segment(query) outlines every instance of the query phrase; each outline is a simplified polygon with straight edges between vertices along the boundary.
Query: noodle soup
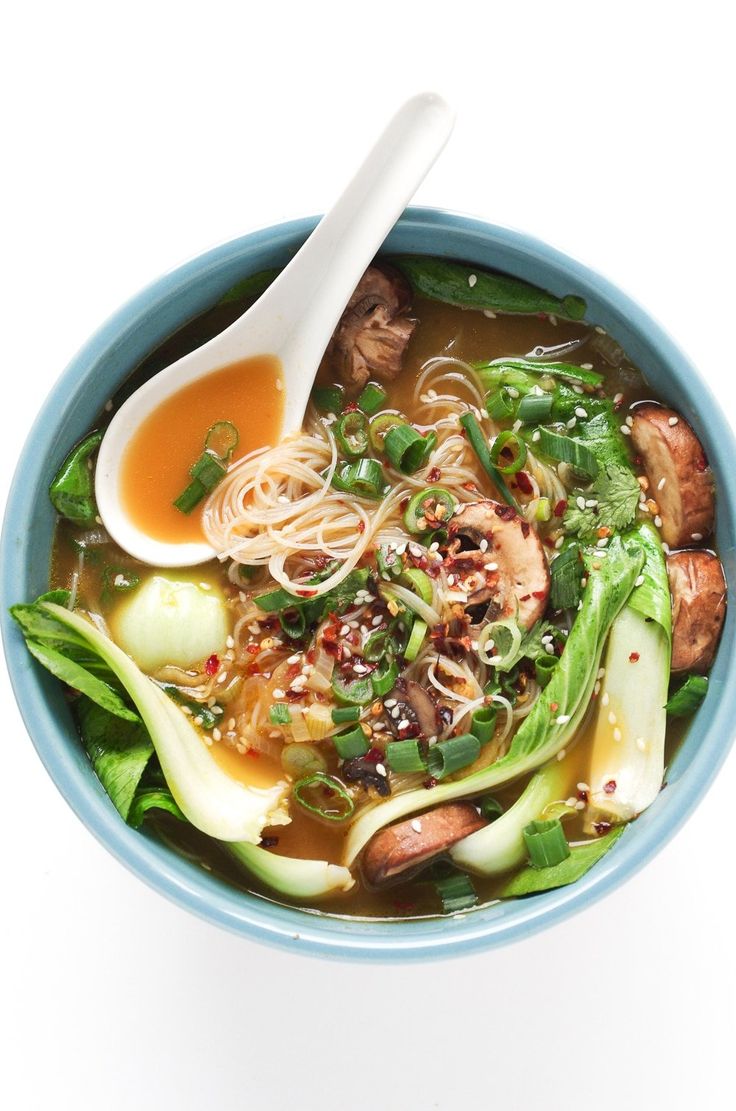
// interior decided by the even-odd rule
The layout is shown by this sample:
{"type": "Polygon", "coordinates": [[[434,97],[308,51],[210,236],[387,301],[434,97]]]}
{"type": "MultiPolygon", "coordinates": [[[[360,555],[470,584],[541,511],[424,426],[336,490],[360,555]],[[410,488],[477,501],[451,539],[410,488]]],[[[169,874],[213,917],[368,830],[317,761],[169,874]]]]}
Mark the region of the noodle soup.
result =
{"type": "MultiPolygon", "coordinates": [[[[193,439],[213,458],[216,479],[181,516],[186,528],[200,528],[220,559],[186,572],[145,567],[115,547],[96,518],[89,479],[98,440],[74,450],[51,488],[60,518],[52,566],[52,596],[16,610],[32,652],[70,686],[82,740],[121,817],[158,835],[237,885],[273,898],[336,913],[397,917],[464,912],[493,898],[510,898],[573,882],[598,861],[661,788],[668,746],[703,696],[723,617],[725,586],[719,560],[708,547],[713,525],[713,481],[701,447],[683,417],[653,401],[644,379],[612,337],[584,319],[585,307],[574,295],[560,299],[511,279],[432,259],[401,259],[369,269],[349,304],[324,359],[301,434],[276,444],[277,425],[235,413],[226,398],[203,413],[193,439]]],[[[188,326],[136,372],[136,381],[221,329],[247,305],[235,298],[188,326]]],[[[193,447],[166,497],[189,488],[198,461],[193,447]]]]}

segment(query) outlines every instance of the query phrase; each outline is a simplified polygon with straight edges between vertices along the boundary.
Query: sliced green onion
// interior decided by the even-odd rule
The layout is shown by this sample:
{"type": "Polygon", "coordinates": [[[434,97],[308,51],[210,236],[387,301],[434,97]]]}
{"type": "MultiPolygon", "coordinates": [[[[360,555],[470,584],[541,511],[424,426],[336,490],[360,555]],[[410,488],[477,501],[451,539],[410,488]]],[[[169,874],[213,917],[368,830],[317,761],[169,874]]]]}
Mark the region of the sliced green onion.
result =
{"type": "Polygon", "coordinates": [[[471,446],[483,468],[494,483],[504,501],[518,510],[518,505],[509,490],[500,471],[494,465],[491,459],[490,450],[478,420],[473,413],[469,412],[460,416],[460,424],[464,428],[471,446]]]}
{"type": "Polygon", "coordinates": [[[489,795],[482,798],[479,803],[479,809],[482,817],[486,818],[490,823],[503,814],[503,807],[495,797],[489,795]]]}
{"type": "Polygon", "coordinates": [[[517,412],[518,419],[527,424],[537,424],[548,420],[552,411],[554,399],[553,395],[549,393],[529,393],[521,399],[517,412]]]}
{"type": "Polygon", "coordinates": [[[363,658],[370,662],[377,662],[383,657],[387,649],[390,633],[389,628],[375,630],[369,635],[363,646],[363,658]]]}
{"type": "Polygon", "coordinates": [[[686,716],[693,713],[705,698],[708,686],[708,677],[700,675],[690,675],[680,687],[671,696],[666,704],[666,712],[671,716],[686,716]]]}
{"type": "Polygon", "coordinates": [[[493,464],[504,475],[511,475],[517,473],[523,467],[527,457],[527,449],[525,443],[515,432],[509,430],[500,433],[494,440],[490,450],[490,457],[493,464]],[[510,461],[505,461],[507,455],[511,456],[510,461]]]}
{"type": "Polygon", "coordinates": [[[427,764],[418,740],[414,739],[391,741],[386,745],[385,754],[386,763],[396,773],[406,774],[426,771],[427,764]]]}
{"type": "Polygon", "coordinates": [[[389,656],[385,656],[371,676],[371,680],[373,693],[376,697],[381,697],[387,694],[392,690],[399,675],[399,667],[395,660],[389,656]]]}
{"type": "Polygon", "coordinates": [[[415,660],[424,642],[428,629],[426,622],[417,617],[414,621],[404,654],[405,659],[409,662],[415,660]]]}
{"type": "Polygon", "coordinates": [[[554,558],[550,567],[551,584],[550,589],[550,599],[552,607],[558,610],[576,608],[582,594],[582,579],[584,568],[581,557],[580,545],[573,543],[554,558]]]}
{"type": "Polygon", "coordinates": [[[544,653],[535,659],[535,675],[537,681],[542,688],[546,687],[552,677],[555,668],[558,662],[558,657],[552,654],[544,653]]]}
{"type": "Polygon", "coordinates": [[[338,414],[342,410],[344,393],[342,389],[337,386],[331,386],[329,387],[315,387],[312,391],[311,398],[318,410],[325,414],[338,414]]]}
{"type": "Polygon", "coordinates": [[[483,629],[478,639],[478,653],[482,661],[502,671],[509,671],[518,661],[521,655],[523,637],[517,622],[509,618],[487,624],[483,629]],[[492,654],[485,648],[489,641],[492,642],[492,654]]]}
{"type": "Polygon", "coordinates": [[[189,472],[193,479],[200,482],[207,491],[211,491],[219,483],[226,473],[227,469],[225,463],[209,451],[204,451],[196,461],[189,472]]]}
{"type": "Polygon", "coordinates": [[[506,388],[503,387],[490,394],[486,399],[486,409],[490,418],[495,421],[501,421],[510,419],[514,416],[515,406],[514,401],[506,388]]]}
{"type": "Polygon", "coordinates": [[[435,886],[442,903],[443,911],[449,914],[458,913],[475,905],[478,901],[478,896],[471,880],[466,874],[457,872],[447,877],[435,881],[435,886]]]}
{"type": "Polygon", "coordinates": [[[317,745],[306,742],[286,744],[282,749],[280,757],[281,766],[287,774],[296,779],[316,773],[326,771],[327,764],[325,758],[317,745]]]}
{"type": "Polygon", "coordinates": [[[482,746],[492,740],[494,734],[497,715],[497,710],[494,705],[480,707],[473,712],[471,719],[470,731],[478,740],[482,746]]]}
{"type": "Polygon", "coordinates": [[[239,434],[237,428],[231,421],[225,420],[215,421],[208,431],[205,441],[205,450],[212,453],[224,461],[229,461],[239,442],[239,434]]]}
{"type": "Polygon", "coordinates": [[[348,458],[353,459],[364,455],[368,450],[369,445],[368,424],[367,418],[362,412],[352,411],[342,415],[337,422],[334,432],[340,450],[348,458]]]}
{"type": "Polygon", "coordinates": [[[366,414],[371,415],[375,413],[382,408],[387,398],[386,392],[379,386],[369,381],[358,397],[357,402],[359,408],[366,414]]]}
{"type": "Polygon", "coordinates": [[[426,488],[412,496],[404,513],[404,522],[409,532],[418,534],[437,527],[451,518],[458,501],[449,491],[442,487],[436,486],[426,488]]]}
{"type": "Polygon", "coordinates": [[[358,727],[332,737],[334,746],[340,759],[346,760],[362,756],[369,750],[370,746],[362,729],[358,727]]]}
{"type": "Polygon", "coordinates": [[[536,446],[541,453],[555,460],[569,464],[573,469],[588,478],[595,478],[599,470],[599,464],[593,452],[580,441],[573,438],[555,433],[544,427],[540,427],[536,446]]]}
{"type": "Polygon", "coordinates": [[[523,828],[523,834],[531,865],[537,868],[545,868],[554,866],[560,863],[570,855],[570,848],[559,819],[551,819],[544,821],[533,821],[523,828]]]}
{"type": "Polygon", "coordinates": [[[175,500],[173,504],[180,511],[186,514],[190,513],[207,495],[207,490],[202,483],[197,480],[193,480],[175,500]]]}
{"type": "Polygon", "coordinates": [[[541,522],[546,522],[550,520],[552,515],[552,507],[550,499],[546,497],[540,497],[537,503],[535,514],[535,519],[541,522]]]}
{"type": "Polygon", "coordinates": [[[399,575],[403,570],[403,563],[400,557],[396,554],[395,550],[391,550],[386,546],[379,546],[376,550],[376,562],[379,573],[383,575],[399,575]]]}
{"type": "Polygon", "coordinates": [[[379,452],[384,450],[384,439],[390,429],[398,425],[405,423],[402,417],[396,413],[383,413],[371,419],[369,433],[371,443],[374,449],[379,452]]]}
{"type": "Polygon", "coordinates": [[[282,725],[291,723],[291,712],[289,706],[283,703],[274,703],[269,709],[269,719],[272,724],[282,725]]]}
{"type": "Polygon", "coordinates": [[[332,486],[340,491],[357,496],[375,500],[382,498],[387,485],[382,466],[377,460],[364,458],[339,468],[333,473],[332,486]]]}
{"type": "Polygon", "coordinates": [[[336,822],[346,821],[356,809],[352,798],[338,780],[322,772],[317,772],[296,782],[292,790],[292,796],[303,809],[327,821],[336,822]]]}
{"type": "Polygon", "coordinates": [[[478,738],[471,733],[460,735],[438,743],[433,746],[428,750],[427,763],[430,775],[435,779],[440,780],[475,762],[479,755],[481,746],[478,738]]]}
{"type": "Polygon", "coordinates": [[[342,704],[357,705],[364,705],[373,699],[373,688],[370,677],[366,676],[348,680],[339,675],[333,675],[332,682],[332,691],[337,701],[342,704]]]}
{"type": "Polygon", "coordinates": [[[432,431],[425,437],[409,424],[402,422],[390,427],[384,438],[383,448],[393,466],[403,474],[413,474],[426,463],[437,442],[436,434],[432,431]]]}
{"type": "Polygon", "coordinates": [[[432,604],[433,594],[433,590],[432,583],[428,575],[420,569],[416,568],[409,568],[400,575],[399,580],[399,585],[405,585],[428,605],[432,604]]]}
{"type": "Polygon", "coordinates": [[[334,707],[331,712],[332,720],[334,724],[339,724],[358,721],[361,713],[361,708],[358,706],[343,706],[339,707],[334,707]]]}

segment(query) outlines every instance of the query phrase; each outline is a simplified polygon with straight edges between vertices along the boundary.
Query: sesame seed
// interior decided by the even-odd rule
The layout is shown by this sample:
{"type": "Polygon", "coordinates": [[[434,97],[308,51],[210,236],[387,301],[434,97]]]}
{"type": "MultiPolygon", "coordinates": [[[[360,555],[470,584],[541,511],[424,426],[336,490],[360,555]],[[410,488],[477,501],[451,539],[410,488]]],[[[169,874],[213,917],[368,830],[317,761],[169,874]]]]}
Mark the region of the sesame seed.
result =
{"type": "Polygon", "coordinates": [[[301,653],[297,653],[287,658],[287,663],[291,664],[298,663],[301,658],[301,653]]]}
{"type": "Polygon", "coordinates": [[[633,419],[630,415],[626,417],[625,422],[626,424],[630,429],[633,425],[633,419]]]}
{"type": "Polygon", "coordinates": [[[677,416],[673,416],[668,419],[668,423],[670,427],[674,427],[675,426],[679,423],[679,419],[677,416]]]}
{"type": "Polygon", "coordinates": [[[610,725],[615,725],[617,720],[615,713],[613,711],[609,711],[608,716],[608,721],[610,725]]]}
{"type": "Polygon", "coordinates": [[[597,324],[594,328],[594,329],[598,334],[605,335],[607,334],[604,328],[598,325],[597,324]]]}
{"type": "Polygon", "coordinates": [[[693,532],[695,533],[691,533],[691,539],[695,541],[699,541],[703,539],[703,534],[698,532],[693,532]]]}
{"type": "Polygon", "coordinates": [[[386,724],[383,722],[375,722],[372,727],[374,732],[379,731],[384,731],[386,728],[386,724]]]}
{"type": "Polygon", "coordinates": [[[622,734],[620,729],[617,726],[613,731],[613,738],[615,742],[620,742],[622,738],[622,734]]]}
{"type": "Polygon", "coordinates": [[[643,575],[639,575],[635,581],[634,585],[635,587],[639,587],[643,585],[645,580],[644,576],[643,575]]]}
{"type": "Polygon", "coordinates": [[[614,395],[613,401],[615,405],[619,405],[623,400],[624,395],[620,391],[614,395]]]}
{"type": "Polygon", "coordinates": [[[508,396],[514,399],[518,399],[520,395],[519,390],[513,387],[509,386],[505,388],[508,396]]]}
{"type": "Polygon", "coordinates": [[[598,548],[602,548],[606,547],[609,541],[609,537],[603,537],[597,540],[596,545],[598,548]]]}
{"type": "Polygon", "coordinates": [[[605,673],[605,669],[604,667],[600,667],[597,673],[597,677],[598,679],[602,679],[604,677],[605,673]]]}
{"type": "Polygon", "coordinates": [[[376,763],[375,767],[378,774],[385,777],[386,775],[386,770],[385,766],[381,763],[376,763]]]}
{"type": "Polygon", "coordinates": [[[483,538],[480,542],[479,547],[479,551],[483,552],[487,551],[488,547],[488,543],[487,539],[483,538]]]}
{"type": "Polygon", "coordinates": [[[576,499],[576,506],[581,510],[585,510],[586,506],[584,497],[578,496],[576,499]]]}
{"type": "Polygon", "coordinates": [[[598,502],[597,499],[592,498],[585,500],[585,508],[594,508],[598,506],[598,502]]]}
{"type": "Polygon", "coordinates": [[[343,624],[340,630],[340,635],[345,636],[349,635],[351,631],[349,624],[343,624]]]}
{"type": "Polygon", "coordinates": [[[496,313],[491,310],[487,309],[486,308],[483,312],[483,313],[487,318],[494,319],[496,318],[496,313]]]}
{"type": "Polygon", "coordinates": [[[411,828],[417,833],[421,833],[422,829],[422,825],[420,819],[413,819],[411,822],[411,828]]]}
{"type": "Polygon", "coordinates": [[[285,691],[280,688],[275,688],[273,691],[273,697],[277,699],[281,699],[285,697],[285,691]]]}
{"type": "Polygon", "coordinates": [[[534,442],[538,442],[541,438],[541,433],[538,429],[533,432],[532,437],[532,441],[534,442]]]}
{"type": "Polygon", "coordinates": [[[575,810],[580,811],[585,810],[585,803],[582,799],[575,802],[575,810]]]}
{"type": "Polygon", "coordinates": [[[353,667],[354,674],[362,675],[367,673],[368,669],[367,667],[361,664],[356,663],[353,667]]]}
{"type": "Polygon", "coordinates": [[[659,481],[657,485],[657,490],[660,491],[663,489],[666,483],[666,477],[662,477],[659,481]]]}
{"type": "Polygon", "coordinates": [[[404,554],[406,550],[407,546],[407,542],[404,542],[396,547],[396,554],[400,556],[404,554]]]}
{"type": "Polygon", "coordinates": [[[586,792],[590,792],[590,787],[587,783],[583,782],[576,783],[577,790],[586,792]]]}
{"type": "Polygon", "coordinates": [[[588,415],[586,410],[582,406],[577,406],[574,411],[576,416],[582,419],[586,419],[588,415]]]}
{"type": "Polygon", "coordinates": [[[566,423],[566,427],[569,429],[573,429],[576,425],[577,421],[577,417],[571,417],[566,423]]]}
{"type": "Polygon", "coordinates": [[[407,728],[410,724],[408,719],[403,718],[399,721],[398,726],[399,730],[407,728]]]}
{"type": "Polygon", "coordinates": [[[205,735],[203,739],[204,739],[205,744],[209,747],[211,747],[213,743],[212,737],[208,735],[205,735]]]}
{"type": "Polygon", "coordinates": [[[498,564],[495,562],[490,562],[492,563],[485,564],[484,567],[485,571],[494,572],[498,570],[498,564]]]}
{"type": "Polygon", "coordinates": [[[637,738],[635,743],[638,750],[643,752],[646,751],[646,746],[647,748],[646,741],[641,737],[637,738]]]}
{"type": "Polygon", "coordinates": [[[573,392],[580,395],[584,394],[584,390],[582,386],[578,384],[573,384],[572,386],[573,392]]]}
{"type": "Polygon", "coordinates": [[[394,708],[389,711],[391,718],[395,720],[399,718],[401,712],[399,707],[395,706],[394,708]]]}
{"type": "Polygon", "coordinates": [[[109,399],[105,404],[104,408],[107,412],[111,411],[113,407],[113,403],[111,399],[109,399]]]}
{"type": "Polygon", "coordinates": [[[449,586],[450,586],[454,585],[455,581],[455,575],[451,574],[447,576],[447,582],[449,586]]]}
{"type": "Polygon", "coordinates": [[[558,761],[562,761],[565,757],[566,755],[566,751],[567,750],[563,749],[557,753],[557,757],[556,757],[558,761]]]}
{"type": "Polygon", "coordinates": [[[566,800],[565,805],[571,808],[575,807],[577,801],[575,797],[571,796],[566,800]]]}
{"type": "Polygon", "coordinates": [[[228,720],[227,727],[230,731],[235,729],[236,724],[236,720],[233,716],[228,720]]]}
{"type": "Polygon", "coordinates": [[[593,368],[593,364],[589,362],[581,364],[581,369],[588,370],[592,370],[593,368]]]}
{"type": "Polygon", "coordinates": [[[608,692],[604,692],[604,693],[601,699],[601,705],[605,707],[608,705],[610,700],[608,692]]]}
{"type": "Polygon", "coordinates": [[[564,535],[560,535],[554,542],[555,549],[560,549],[564,542],[564,535]]]}
{"type": "Polygon", "coordinates": [[[397,705],[397,700],[392,698],[384,700],[384,708],[390,709],[397,705]]]}
{"type": "Polygon", "coordinates": [[[566,715],[562,714],[564,715],[559,715],[556,719],[556,725],[564,725],[570,721],[570,715],[566,715]]]}
{"type": "Polygon", "coordinates": [[[220,741],[222,736],[221,732],[218,728],[214,728],[212,732],[212,737],[214,741],[220,741]]]}
{"type": "Polygon", "coordinates": [[[620,430],[624,435],[629,436],[631,435],[631,431],[629,427],[625,424],[621,426],[620,430]]]}
{"type": "Polygon", "coordinates": [[[662,520],[661,516],[657,515],[654,518],[654,525],[659,529],[662,525],[662,520]]]}
{"type": "Polygon", "coordinates": [[[382,623],[383,619],[382,615],[378,614],[371,619],[371,626],[376,627],[382,623]]]}

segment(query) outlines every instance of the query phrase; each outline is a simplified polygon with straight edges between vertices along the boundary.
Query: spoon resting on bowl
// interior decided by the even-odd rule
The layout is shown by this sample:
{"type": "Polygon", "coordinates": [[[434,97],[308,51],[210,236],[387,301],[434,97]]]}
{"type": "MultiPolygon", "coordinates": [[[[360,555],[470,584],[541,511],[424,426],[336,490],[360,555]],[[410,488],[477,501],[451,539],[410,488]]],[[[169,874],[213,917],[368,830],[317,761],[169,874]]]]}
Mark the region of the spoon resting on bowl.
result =
{"type": "MultiPolygon", "coordinates": [[[[110,422],[99,449],[94,488],[101,520],[115,541],[129,554],[150,565],[172,567],[193,566],[214,558],[217,553],[204,541],[169,542],[148,536],[131,518],[122,498],[121,479],[123,456],[133,436],[149,416],[176,392],[221,369],[256,356],[274,356],[281,365],[280,380],[284,394],[281,438],[300,429],[317,369],[338,321],[358,281],[446,143],[454,123],[454,113],[438,95],[429,93],[415,95],[396,113],[335,205],[323,218],[296,255],[256,303],[223,332],[155,375],[127,399],[110,422]]],[[[243,390],[249,390],[244,373],[243,390]]]]}

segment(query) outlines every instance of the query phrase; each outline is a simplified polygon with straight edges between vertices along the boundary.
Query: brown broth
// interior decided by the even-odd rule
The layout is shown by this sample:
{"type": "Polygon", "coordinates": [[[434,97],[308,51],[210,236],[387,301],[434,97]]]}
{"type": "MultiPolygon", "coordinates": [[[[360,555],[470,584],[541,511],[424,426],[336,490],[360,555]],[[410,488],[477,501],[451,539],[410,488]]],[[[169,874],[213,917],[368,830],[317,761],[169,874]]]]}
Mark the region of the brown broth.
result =
{"type": "MultiPolygon", "coordinates": [[[[141,430],[141,442],[133,441],[125,484],[135,484],[134,510],[142,527],[165,539],[198,538],[197,520],[175,520],[167,509],[187,483],[187,469],[200,452],[207,428],[217,419],[233,420],[242,435],[238,455],[277,439],[283,397],[273,388],[278,368],[265,360],[255,375],[251,370],[246,391],[240,391],[240,373],[227,367],[211,397],[177,395],[170,411],[156,413],[156,428],[141,430]],[[258,392],[259,418],[256,432],[251,430],[255,388],[258,392]],[[166,458],[166,487],[161,481],[161,465],[166,458]],[[163,506],[165,523],[157,517],[163,506]],[[227,396],[219,387],[227,381],[227,396]]],[[[612,369],[590,345],[595,335],[589,325],[529,316],[491,316],[416,298],[413,313],[419,323],[406,354],[404,371],[397,381],[387,386],[388,406],[411,414],[413,390],[423,362],[442,353],[470,361],[525,355],[538,345],[551,347],[577,338],[586,341],[564,360],[588,364],[606,375],[606,393],[622,392],[624,406],[651,395],[639,371],[626,362],[612,369]]],[[[415,878],[375,893],[358,883],[350,892],[327,899],[320,906],[327,913],[389,918],[438,914],[437,898],[430,883],[415,878]]],[[[272,851],[296,857],[341,861],[345,831],[341,827],[318,822],[293,806],[291,825],[263,831],[276,840],[272,851]]],[[[196,831],[163,815],[150,820],[165,840],[235,886],[275,901],[274,893],[256,881],[247,879],[214,843],[196,831]]],[[[153,353],[132,376],[121,394],[126,394],[158,370],[223,329],[247,306],[237,304],[217,307],[191,322],[153,353]]],[[[115,601],[106,590],[105,567],[148,571],[113,544],[88,547],[77,586],[79,604],[106,617],[115,601]]],[[[79,567],[79,530],[62,521],[57,528],[51,573],[52,587],[69,587],[79,567]]],[[[243,782],[274,781],[274,763],[215,744],[211,750],[221,767],[243,782]]],[[[584,725],[575,740],[575,757],[570,762],[570,789],[586,775],[588,736],[584,725]]],[[[476,880],[481,904],[493,899],[499,889],[499,879],[476,880]]],[[[498,790],[499,801],[508,806],[518,797],[526,779],[498,790]]],[[[198,578],[213,576],[230,589],[223,569],[215,563],[196,571],[198,578]]],[[[672,754],[683,730],[668,731],[668,754],[672,754]]],[[[571,840],[583,834],[575,819],[568,829],[571,840]]],[[[331,380],[324,367],[318,377],[324,384],[331,380]]]]}

